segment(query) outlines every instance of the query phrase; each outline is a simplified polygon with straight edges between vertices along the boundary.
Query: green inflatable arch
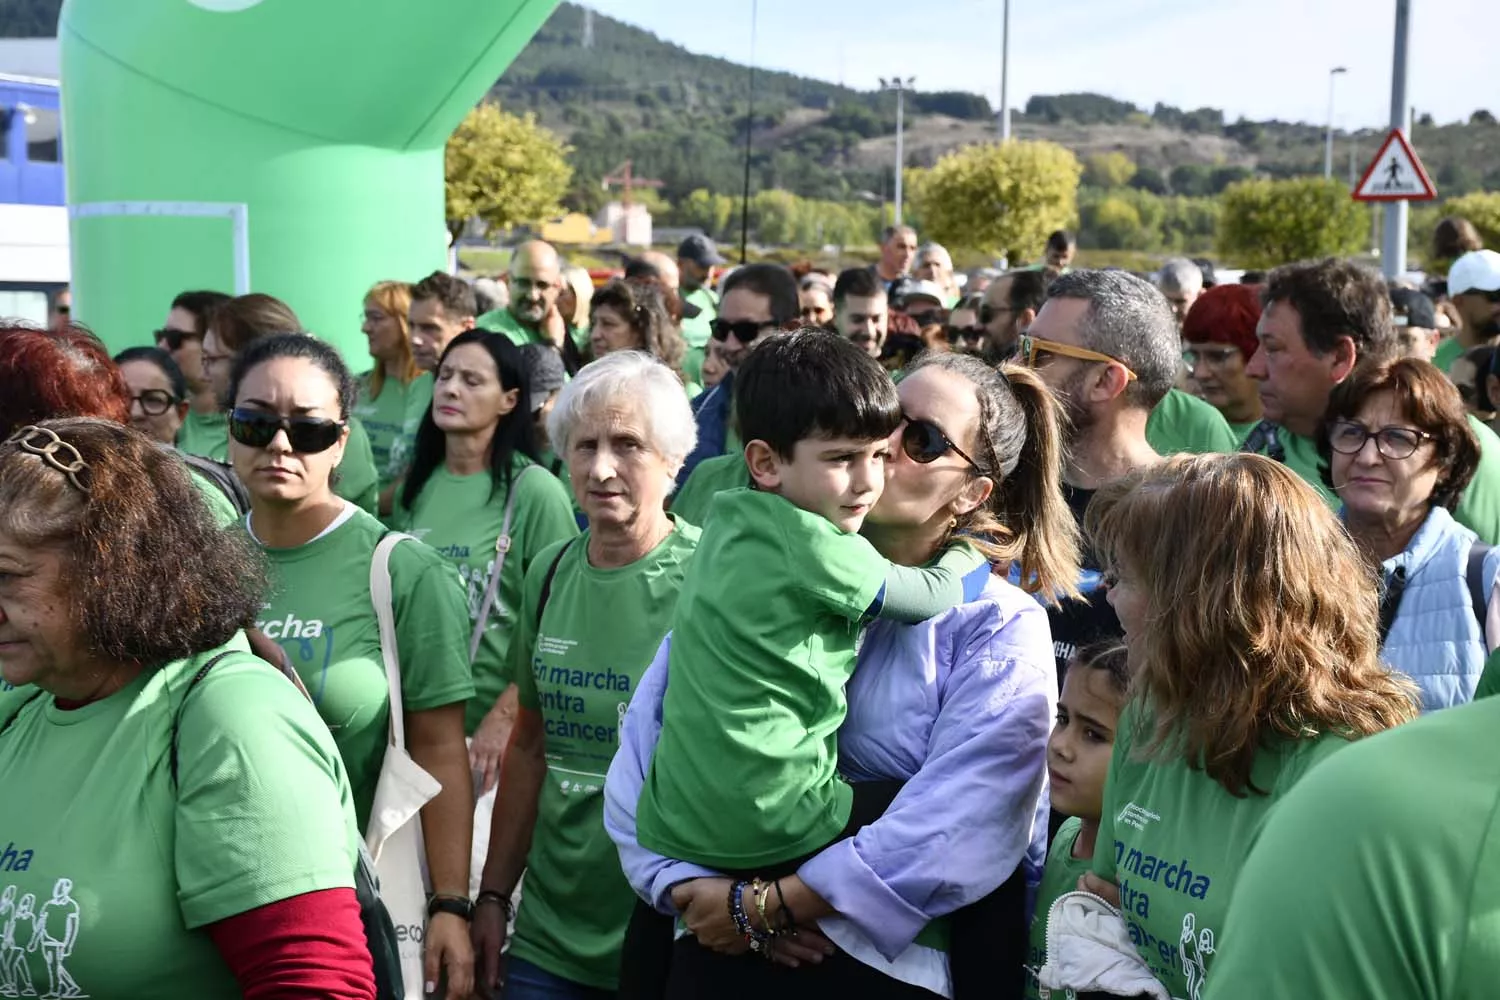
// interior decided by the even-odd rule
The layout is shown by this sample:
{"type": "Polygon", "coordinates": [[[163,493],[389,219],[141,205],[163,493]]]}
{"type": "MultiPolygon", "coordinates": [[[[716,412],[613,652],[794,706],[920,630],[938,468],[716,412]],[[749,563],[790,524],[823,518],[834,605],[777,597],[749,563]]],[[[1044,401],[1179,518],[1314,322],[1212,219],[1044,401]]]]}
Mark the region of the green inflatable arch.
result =
{"type": "Polygon", "coordinates": [[[288,301],[309,329],[337,344],[358,369],[368,358],[359,318],[362,295],[376,280],[415,280],[446,263],[442,151],[447,137],[553,11],[552,0],[66,0],[59,25],[75,313],[115,349],[149,341],[176,292],[192,288],[266,292],[288,301]]]}

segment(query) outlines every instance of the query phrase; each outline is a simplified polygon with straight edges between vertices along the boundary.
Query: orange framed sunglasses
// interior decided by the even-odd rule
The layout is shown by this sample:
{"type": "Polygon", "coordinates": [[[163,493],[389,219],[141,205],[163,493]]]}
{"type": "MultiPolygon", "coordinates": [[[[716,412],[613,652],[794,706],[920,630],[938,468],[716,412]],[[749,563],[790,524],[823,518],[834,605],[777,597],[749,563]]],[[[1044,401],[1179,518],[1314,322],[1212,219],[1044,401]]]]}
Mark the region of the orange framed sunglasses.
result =
{"type": "Polygon", "coordinates": [[[1040,353],[1069,357],[1086,361],[1116,364],[1122,368],[1130,381],[1136,380],[1137,376],[1130,368],[1118,359],[1108,355],[1083,348],[1022,334],[1019,339],[1018,345],[1019,353],[1028,367],[1036,367],[1036,356],[1040,353]]]}

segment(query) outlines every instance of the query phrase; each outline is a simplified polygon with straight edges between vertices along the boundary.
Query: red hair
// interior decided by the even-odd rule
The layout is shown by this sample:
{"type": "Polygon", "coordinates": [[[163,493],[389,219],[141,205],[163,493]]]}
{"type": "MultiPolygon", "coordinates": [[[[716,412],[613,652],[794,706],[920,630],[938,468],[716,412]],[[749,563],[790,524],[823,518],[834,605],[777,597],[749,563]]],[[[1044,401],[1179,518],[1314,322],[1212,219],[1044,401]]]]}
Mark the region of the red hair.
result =
{"type": "Polygon", "coordinates": [[[1223,343],[1238,347],[1247,363],[1258,348],[1256,329],[1262,311],[1258,286],[1238,284],[1217,285],[1203,292],[1190,308],[1182,324],[1182,338],[1189,343],[1223,343]]]}
{"type": "Polygon", "coordinates": [[[9,437],[18,427],[60,417],[93,417],[127,425],[132,398],[124,379],[102,344],[85,328],[70,324],[56,330],[41,330],[29,326],[0,325],[0,416],[0,440],[9,437]]]}

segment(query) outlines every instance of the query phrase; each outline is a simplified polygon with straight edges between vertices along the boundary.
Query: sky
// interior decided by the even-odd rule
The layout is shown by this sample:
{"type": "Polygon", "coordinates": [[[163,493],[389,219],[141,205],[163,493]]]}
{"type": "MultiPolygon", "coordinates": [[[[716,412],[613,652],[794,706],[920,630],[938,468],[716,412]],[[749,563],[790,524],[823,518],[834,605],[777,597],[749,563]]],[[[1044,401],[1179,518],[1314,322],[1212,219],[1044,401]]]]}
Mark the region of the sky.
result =
{"type": "MultiPolygon", "coordinates": [[[[1009,105],[1021,110],[1030,95],[1091,91],[1133,102],[1149,111],[1157,101],[1188,109],[1204,106],[1224,109],[1226,117],[1326,123],[1331,68],[1342,65],[1348,72],[1335,80],[1334,123],[1341,129],[1385,127],[1389,123],[1396,0],[1011,0],[1009,105]]],[[[757,0],[756,64],[869,90],[881,76],[914,76],[919,90],[965,90],[984,94],[999,107],[1003,0],[757,0]]],[[[1478,107],[1500,114],[1500,64],[1494,47],[1500,35],[1500,0],[1411,0],[1411,45],[1408,62],[1408,103],[1442,123],[1466,119],[1478,107]]],[[[723,0],[710,4],[685,0],[592,0],[593,9],[647,29],[694,52],[750,62],[752,0],[723,0]]]]}

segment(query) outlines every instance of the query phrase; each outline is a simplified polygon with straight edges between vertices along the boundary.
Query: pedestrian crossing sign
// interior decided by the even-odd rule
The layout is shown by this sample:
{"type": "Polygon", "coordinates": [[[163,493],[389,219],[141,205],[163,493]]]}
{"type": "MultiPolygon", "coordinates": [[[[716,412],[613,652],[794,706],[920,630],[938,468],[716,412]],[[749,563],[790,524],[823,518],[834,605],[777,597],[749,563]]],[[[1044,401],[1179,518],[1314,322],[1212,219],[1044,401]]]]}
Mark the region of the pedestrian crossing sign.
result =
{"type": "Polygon", "coordinates": [[[1392,129],[1353,192],[1353,199],[1363,201],[1432,200],[1436,198],[1436,190],[1416,154],[1400,129],[1392,129]]]}

